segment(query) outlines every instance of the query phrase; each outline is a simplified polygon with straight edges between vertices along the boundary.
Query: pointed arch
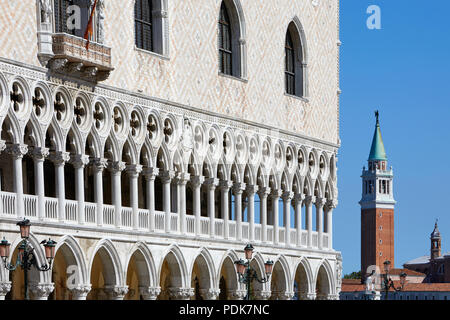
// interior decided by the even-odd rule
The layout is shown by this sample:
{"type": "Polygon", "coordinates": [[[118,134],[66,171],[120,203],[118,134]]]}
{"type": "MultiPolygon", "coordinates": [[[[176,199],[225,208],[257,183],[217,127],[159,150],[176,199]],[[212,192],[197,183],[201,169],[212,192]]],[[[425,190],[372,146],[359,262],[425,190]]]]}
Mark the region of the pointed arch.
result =
{"type": "Polygon", "coordinates": [[[188,272],[187,268],[186,261],[182,252],[177,245],[171,245],[166,251],[163,255],[164,259],[161,259],[160,265],[158,269],[159,270],[158,275],[158,283],[161,283],[161,276],[164,262],[167,260],[171,273],[172,278],[171,281],[171,286],[181,288],[189,287],[191,283],[188,283],[188,272]]]}
{"type": "Polygon", "coordinates": [[[95,257],[99,253],[100,258],[105,265],[103,265],[104,269],[104,276],[105,286],[121,285],[124,283],[123,274],[123,270],[121,262],[120,257],[114,245],[111,240],[107,239],[101,239],[97,244],[90,259],[89,266],[89,273],[88,275],[91,280],[92,274],[92,269],[95,257]]]}
{"type": "Polygon", "coordinates": [[[240,0],[224,0],[220,3],[218,15],[219,18],[218,23],[219,30],[218,34],[219,60],[219,72],[241,78],[247,78],[247,61],[246,54],[247,50],[246,45],[246,23],[243,9],[240,0]],[[223,68],[227,66],[223,64],[228,58],[229,56],[230,64],[230,68],[223,68]],[[230,39],[229,43],[224,42],[228,39],[230,39]]]}

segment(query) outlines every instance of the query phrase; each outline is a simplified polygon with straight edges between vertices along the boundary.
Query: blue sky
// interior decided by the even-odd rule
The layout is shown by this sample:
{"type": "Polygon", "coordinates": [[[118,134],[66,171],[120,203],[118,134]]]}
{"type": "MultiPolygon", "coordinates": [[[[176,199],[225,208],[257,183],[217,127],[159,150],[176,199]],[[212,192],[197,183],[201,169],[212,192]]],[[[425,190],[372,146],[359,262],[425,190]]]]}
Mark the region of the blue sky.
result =
{"type": "Polygon", "coordinates": [[[360,208],[358,202],[361,196],[361,171],[367,160],[374,128],[374,110],[380,110],[381,128],[389,163],[394,169],[394,195],[397,202],[395,213],[395,266],[400,267],[407,260],[429,253],[430,246],[429,237],[437,217],[443,239],[443,252],[450,252],[450,209],[447,200],[450,196],[450,170],[447,162],[450,157],[450,25],[448,21],[450,13],[450,2],[442,0],[425,2],[421,1],[391,0],[387,1],[343,0],[341,4],[341,80],[340,135],[342,143],[338,158],[339,205],[334,214],[334,247],[343,253],[344,273],[360,270],[360,208]],[[378,5],[381,9],[382,30],[370,30],[365,26],[369,15],[365,13],[369,5],[378,5]]]}

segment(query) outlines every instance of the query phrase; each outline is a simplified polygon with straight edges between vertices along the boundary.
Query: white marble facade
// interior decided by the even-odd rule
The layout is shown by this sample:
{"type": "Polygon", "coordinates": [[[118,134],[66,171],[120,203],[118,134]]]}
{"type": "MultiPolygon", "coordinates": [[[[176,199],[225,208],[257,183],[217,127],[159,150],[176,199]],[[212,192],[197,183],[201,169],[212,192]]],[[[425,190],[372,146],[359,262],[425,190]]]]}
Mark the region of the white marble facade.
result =
{"type": "MultiPolygon", "coordinates": [[[[85,299],[92,288],[91,274],[94,257],[99,255],[103,265],[105,298],[123,299],[129,291],[127,272],[132,256],[136,262],[140,296],[145,299],[161,298],[162,271],[166,261],[170,272],[170,287],[165,292],[173,299],[190,299],[200,295],[205,299],[218,299],[225,286],[228,299],[242,299],[245,295],[244,287],[238,283],[233,261],[243,256],[243,247],[250,242],[256,249],[252,265],[263,276],[265,260],[275,261],[272,282],[254,286],[254,296],[261,299],[338,299],[342,265],[340,253],[332,248],[332,213],[337,204],[338,98],[338,1],[322,1],[316,6],[310,0],[287,1],[231,1],[245,21],[245,78],[235,79],[217,73],[217,16],[221,1],[215,0],[196,8],[198,1],[186,0],[161,1],[160,7],[166,20],[167,43],[162,55],[145,52],[134,47],[133,1],[105,0],[103,11],[105,45],[111,49],[111,64],[114,69],[105,81],[90,82],[69,72],[56,73],[44,62],[51,58],[51,45],[46,47],[46,33],[52,34],[51,17],[41,11],[41,1],[27,0],[0,4],[8,19],[0,21],[3,32],[0,36],[0,79],[1,172],[0,235],[12,242],[11,256],[20,242],[15,222],[26,216],[33,223],[31,241],[39,260],[44,260],[40,240],[54,238],[67,264],[76,266],[78,277],[70,290],[72,299],[85,299]],[[301,98],[284,95],[284,42],[287,25],[294,20],[300,21],[308,43],[308,96],[301,98]],[[201,270],[200,288],[192,288],[192,278],[195,267],[201,270]],[[222,276],[226,278],[226,285],[220,285],[222,276]]],[[[30,290],[34,299],[47,299],[54,287],[51,271],[30,274],[30,290]]],[[[10,291],[12,278],[0,267],[0,299],[10,291]]]]}

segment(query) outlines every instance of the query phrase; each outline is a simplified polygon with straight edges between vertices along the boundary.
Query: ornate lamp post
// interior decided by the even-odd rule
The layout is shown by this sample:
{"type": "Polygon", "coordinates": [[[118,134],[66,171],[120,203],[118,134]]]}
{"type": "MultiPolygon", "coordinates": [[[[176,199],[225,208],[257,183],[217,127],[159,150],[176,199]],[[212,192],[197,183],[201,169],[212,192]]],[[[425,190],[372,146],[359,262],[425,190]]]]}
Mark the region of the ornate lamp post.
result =
{"type": "Polygon", "coordinates": [[[265,271],[266,277],[260,279],[258,276],[256,271],[251,268],[250,263],[252,259],[252,256],[254,248],[250,243],[244,249],[245,257],[247,262],[241,259],[235,261],[236,268],[239,278],[239,282],[246,284],[247,290],[246,300],[250,300],[250,284],[255,280],[260,283],[264,283],[268,282],[272,273],[273,265],[273,261],[269,260],[265,263],[265,271]]]}
{"type": "Polygon", "coordinates": [[[30,228],[31,224],[28,219],[16,223],[20,228],[21,239],[23,239],[18,248],[18,255],[16,263],[7,262],[10,252],[10,244],[4,237],[0,244],[0,257],[2,258],[4,266],[7,270],[12,271],[16,270],[19,265],[24,272],[25,299],[29,301],[28,290],[28,272],[33,265],[38,270],[42,272],[50,270],[52,266],[52,262],[55,256],[55,248],[56,242],[50,239],[41,242],[45,249],[45,253],[48,264],[38,266],[36,257],[34,253],[34,248],[30,247],[29,240],[30,228]]]}
{"type": "Polygon", "coordinates": [[[388,300],[388,296],[389,290],[391,287],[396,292],[402,291],[404,287],[406,280],[407,274],[403,271],[400,275],[400,287],[396,288],[393,281],[392,280],[389,276],[390,267],[391,263],[388,259],[383,263],[384,265],[384,269],[385,273],[383,275],[383,282],[385,294],[385,299],[388,300]]]}

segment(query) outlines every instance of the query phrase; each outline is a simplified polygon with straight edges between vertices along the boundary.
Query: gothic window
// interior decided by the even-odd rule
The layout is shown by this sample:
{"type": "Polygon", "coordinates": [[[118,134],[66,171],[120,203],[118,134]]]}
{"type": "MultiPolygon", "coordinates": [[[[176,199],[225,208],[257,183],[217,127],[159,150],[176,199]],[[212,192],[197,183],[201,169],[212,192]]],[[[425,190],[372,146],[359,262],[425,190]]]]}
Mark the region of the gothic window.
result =
{"type": "Polygon", "coordinates": [[[220,9],[219,26],[219,68],[220,72],[228,75],[232,75],[232,65],[233,61],[232,56],[232,45],[231,22],[229,16],[228,11],[224,2],[223,1],[220,9]]]}
{"type": "Polygon", "coordinates": [[[135,3],[135,43],[138,48],[143,49],[149,51],[153,51],[153,38],[152,33],[153,25],[152,10],[152,0],[137,0],[135,3]]]}
{"type": "Polygon", "coordinates": [[[289,25],[286,35],[285,42],[285,90],[286,94],[302,97],[305,97],[305,68],[306,64],[304,54],[304,48],[303,44],[304,40],[303,33],[298,29],[299,22],[292,21],[289,25]]]}
{"type": "Polygon", "coordinates": [[[285,49],[286,56],[285,63],[285,73],[286,89],[286,93],[293,95],[295,95],[295,57],[294,48],[291,35],[289,31],[288,31],[286,36],[285,49]]]}

